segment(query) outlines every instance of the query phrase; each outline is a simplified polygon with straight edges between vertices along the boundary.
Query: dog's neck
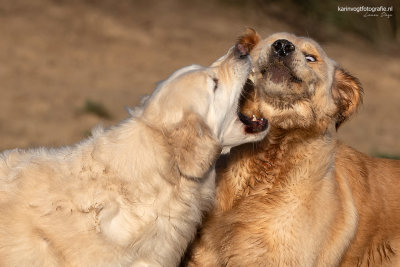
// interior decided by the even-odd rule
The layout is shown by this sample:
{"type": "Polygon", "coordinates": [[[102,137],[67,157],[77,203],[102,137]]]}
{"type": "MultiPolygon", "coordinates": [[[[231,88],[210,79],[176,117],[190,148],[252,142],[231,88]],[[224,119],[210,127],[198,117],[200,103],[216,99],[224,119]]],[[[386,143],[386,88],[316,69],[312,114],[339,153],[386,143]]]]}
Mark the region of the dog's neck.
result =
{"type": "Polygon", "coordinates": [[[153,175],[159,170],[172,169],[171,165],[170,154],[166,139],[161,130],[141,121],[140,119],[134,118],[130,118],[98,135],[93,136],[92,141],[96,144],[94,149],[91,153],[91,157],[97,162],[105,166],[110,171],[118,173],[118,176],[130,181],[153,175]]]}
{"type": "Polygon", "coordinates": [[[109,170],[118,173],[119,177],[124,177],[130,181],[137,179],[143,179],[143,177],[160,176],[172,184],[179,184],[182,178],[200,183],[201,178],[204,178],[215,163],[222,149],[218,141],[214,136],[209,128],[199,115],[195,113],[187,113],[179,123],[158,126],[155,124],[138,117],[131,118],[114,127],[98,136],[93,138],[93,142],[97,143],[95,151],[92,152],[92,157],[106,166],[109,170]]]}
{"type": "Polygon", "coordinates": [[[226,199],[220,199],[218,193],[217,194],[219,209],[225,210],[231,208],[238,200],[255,192],[260,188],[265,192],[269,192],[285,186],[288,182],[293,183],[299,182],[290,180],[293,173],[300,169],[307,171],[307,175],[310,179],[322,176],[319,174],[329,172],[334,161],[334,151],[336,140],[329,131],[323,133],[301,130],[296,130],[286,131],[271,127],[268,137],[258,144],[248,144],[232,150],[227,166],[218,183],[218,192],[222,191],[225,193],[219,194],[226,199]]]}

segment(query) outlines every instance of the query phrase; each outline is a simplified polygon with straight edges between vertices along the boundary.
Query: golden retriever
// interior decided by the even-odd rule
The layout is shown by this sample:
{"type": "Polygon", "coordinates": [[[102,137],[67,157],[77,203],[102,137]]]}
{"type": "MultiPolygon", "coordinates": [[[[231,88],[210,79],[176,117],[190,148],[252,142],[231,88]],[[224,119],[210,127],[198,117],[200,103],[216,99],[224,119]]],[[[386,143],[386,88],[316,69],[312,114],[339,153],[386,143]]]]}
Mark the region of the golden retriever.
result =
{"type": "Polygon", "coordinates": [[[216,206],[205,221],[189,257],[189,266],[331,266],[400,266],[400,161],[372,158],[338,142],[336,135],[337,128],[355,112],[362,99],[362,89],[358,80],[345,71],[324,53],[321,47],[313,40],[286,33],[277,33],[260,42],[251,53],[255,63],[255,72],[252,76],[253,86],[247,86],[247,92],[241,106],[242,120],[258,121],[261,117],[268,119],[270,128],[267,137],[259,143],[243,146],[233,149],[225,165],[217,173],[216,206]]]}
{"type": "Polygon", "coordinates": [[[245,126],[238,119],[237,110],[240,93],[252,67],[251,61],[245,46],[237,43],[229,52],[210,67],[190,66],[179,70],[159,85],[143,104],[132,111],[132,117],[108,130],[97,129],[92,137],[74,146],[57,149],[11,150],[0,153],[0,266],[176,266],[187,245],[194,236],[202,217],[202,213],[210,208],[214,200],[215,186],[214,162],[222,150],[226,152],[232,147],[243,143],[262,139],[267,131],[251,134],[245,132],[245,126]]]}

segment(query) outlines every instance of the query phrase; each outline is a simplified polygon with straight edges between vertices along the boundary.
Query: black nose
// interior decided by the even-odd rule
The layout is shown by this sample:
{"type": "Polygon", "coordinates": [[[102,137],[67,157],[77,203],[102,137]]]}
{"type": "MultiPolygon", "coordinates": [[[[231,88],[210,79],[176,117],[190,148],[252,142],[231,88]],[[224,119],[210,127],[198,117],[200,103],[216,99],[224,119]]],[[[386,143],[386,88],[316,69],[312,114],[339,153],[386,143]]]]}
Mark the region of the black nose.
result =
{"type": "Polygon", "coordinates": [[[285,39],[278,39],[280,40],[276,40],[272,45],[273,50],[274,50],[277,55],[283,57],[287,56],[295,50],[295,46],[289,41],[285,39]]]}

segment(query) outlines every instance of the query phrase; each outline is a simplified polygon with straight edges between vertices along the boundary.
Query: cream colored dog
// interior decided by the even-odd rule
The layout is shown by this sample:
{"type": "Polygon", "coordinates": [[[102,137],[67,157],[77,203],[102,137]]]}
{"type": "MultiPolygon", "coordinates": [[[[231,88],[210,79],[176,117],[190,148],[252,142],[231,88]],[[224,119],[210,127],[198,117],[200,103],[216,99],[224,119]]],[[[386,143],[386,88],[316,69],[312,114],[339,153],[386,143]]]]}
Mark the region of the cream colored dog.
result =
{"type": "Polygon", "coordinates": [[[252,66],[245,46],[238,44],[210,67],[190,66],[177,71],[167,80],[158,86],[154,93],[132,112],[132,117],[108,130],[95,130],[92,137],[74,146],[59,149],[9,150],[0,155],[0,266],[175,266],[194,234],[204,211],[210,208],[214,198],[214,162],[222,150],[227,151],[233,146],[263,138],[266,132],[247,134],[237,116],[237,103],[242,89],[252,66]]]}

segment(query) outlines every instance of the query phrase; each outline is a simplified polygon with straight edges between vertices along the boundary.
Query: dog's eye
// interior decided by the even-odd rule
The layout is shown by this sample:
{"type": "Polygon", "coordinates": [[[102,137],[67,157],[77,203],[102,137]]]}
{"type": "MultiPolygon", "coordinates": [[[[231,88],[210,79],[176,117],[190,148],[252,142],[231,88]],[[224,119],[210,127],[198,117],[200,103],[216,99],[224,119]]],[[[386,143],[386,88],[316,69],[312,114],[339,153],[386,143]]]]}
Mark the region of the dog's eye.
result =
{"type": "Polygon", "coordinates": [[[213,78],[214,84],[214,90],[215,92],[218,87],[218,79],[217,78],[213,78]]]}
{"type": "Polygon", "coordinates": [[[316,62],[316,58],[314,56],[310,55],[305,55],[306,60],[309,62],[316,62]]]}

